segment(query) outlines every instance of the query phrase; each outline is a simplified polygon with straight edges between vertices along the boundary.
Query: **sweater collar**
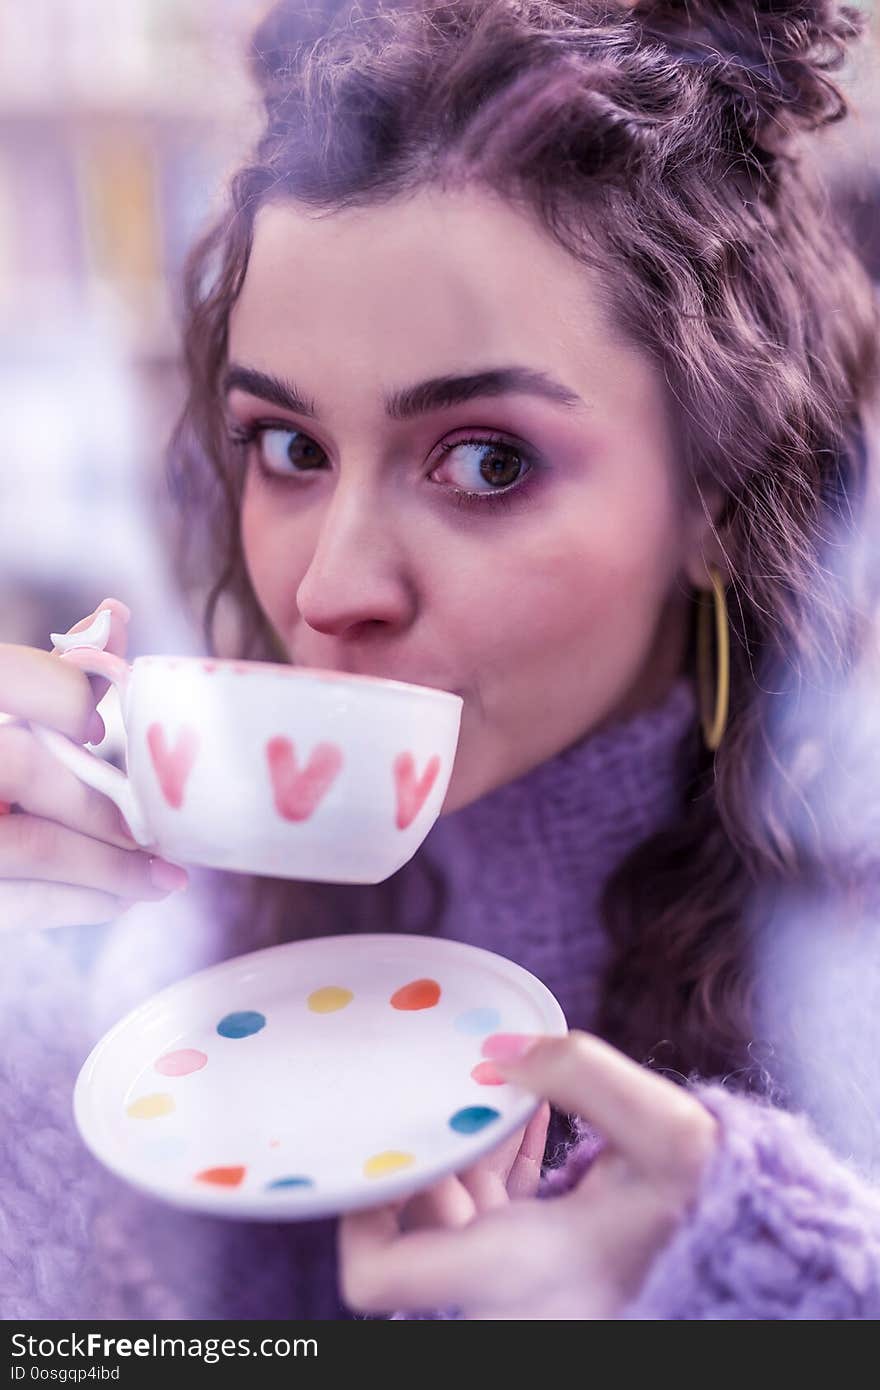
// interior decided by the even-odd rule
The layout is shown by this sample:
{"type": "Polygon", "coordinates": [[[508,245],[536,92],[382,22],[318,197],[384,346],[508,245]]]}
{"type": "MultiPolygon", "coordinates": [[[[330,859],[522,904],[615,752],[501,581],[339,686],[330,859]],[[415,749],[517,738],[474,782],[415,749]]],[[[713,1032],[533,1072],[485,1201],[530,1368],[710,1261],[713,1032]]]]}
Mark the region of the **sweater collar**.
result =
{"type": "Polygon", "coordinates": [[[557,996],[571,1027],[591,1028],[605,956],[606,938],[598,901],[607,878],[632,849],[681,814],[686,783],[699,742],[695,693],[690,679],[681,676],[654,707],[602,725],[518,778],[437,821],[416,856],[402,871],[397,885],[402,894],[397,915],[405,930],[441,935],[488,949],[514,960],[542,980],[557,996]]]}
{"type": "Polygon", "coordinates": [[[689,677],[678,677],[658,704],[590,731],[538,766],[436,822],[424,844],[437,846],[448,837],[475,836],[516,853],[520,834],[528,836],[537,828],[547,851],[576,834],[581,853],[593,854],[601,847],[610,850],[634,845],[658,829],[678,805],[698,742],[695,692],[689,677]]]}
{"type": "Polygon", "coordinates": [[[604,937],[597,899],[609,874],[630,850],[680,812],[685,780],[699,739],[693,685],[683,676],[656,706],[587,734],[525,774],[435,822],[418,853],[390,879],[376,885],[290,884],[297,910],[285,910],[282,922],[253,912],[253,880],[205,870],[191,871],[201,889],[161,904],[143,904],[150,913],[150,932],[143,931],[143,912],[134,911],[115,924],[93,973],[92,997],[108,1015],[95,1018],[95,1034],[158,988],[208,965],[283,940],[348,931],[401,931],[443,936],[477,945],[512,959],[544,981],[560,1001],[571,1027],[590,1028],[604,955],[604,937]]]}

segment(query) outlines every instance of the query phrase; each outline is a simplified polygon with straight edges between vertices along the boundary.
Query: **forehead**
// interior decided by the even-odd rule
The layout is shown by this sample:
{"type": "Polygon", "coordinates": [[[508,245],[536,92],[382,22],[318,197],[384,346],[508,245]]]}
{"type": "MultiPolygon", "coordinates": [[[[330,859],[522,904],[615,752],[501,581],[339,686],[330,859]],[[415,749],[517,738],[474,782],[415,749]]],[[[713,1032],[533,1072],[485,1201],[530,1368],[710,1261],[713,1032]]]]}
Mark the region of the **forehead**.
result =
{"type": "Polygon", "coordinates": [[[343,363],[366,371],[379,355],[385,382],[409,381],[416,365],[440,371],[493,361],[523,360],[571,373],[572,353],[581,361],[609,348],[609,329],[594,273],[580,264],[528,215],[485,190],[446,191],[429,189],[382,206],[321,214],[289,201],[265,204],[256,215],[253,245],[244,284],[230,319],[230,356],[280,370],[293,350],[303,370],[311,360],[317,369],[343,363]]]}

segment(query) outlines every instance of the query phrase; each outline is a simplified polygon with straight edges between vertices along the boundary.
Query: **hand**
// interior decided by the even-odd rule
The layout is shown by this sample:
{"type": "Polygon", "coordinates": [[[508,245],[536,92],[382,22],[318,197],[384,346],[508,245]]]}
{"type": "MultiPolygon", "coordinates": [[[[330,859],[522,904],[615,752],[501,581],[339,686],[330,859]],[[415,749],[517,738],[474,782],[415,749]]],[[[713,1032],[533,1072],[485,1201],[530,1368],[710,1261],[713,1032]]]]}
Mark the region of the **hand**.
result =
{"type": "MultiPolygon", "coordinates": [[[[38,742],[25,721],[41,722],[82,743],[98,737],[98,730],[91,728],[97,705],[109,686],[104,679],[88,677],[54,653],[16,644],[0,644],[0,710],[13,717],[0,725],[0,930],[100,923],[113,919],[138,900],[157,900],[172,890],[152,881],[150,859],[125,832],[119,812],[106,796],[84,785],[38,742]]],[[[117,600],[109,599],[99,607],[111,607],[113,614],[107,650],[121,657],[125,655],[127,608],[117,600]]],[[[70,629],[76,632],[92,622],[95,612],[70,629]]]]}
{"type": "Polygon", "coordinates": [[[493,1063],[512,1082],[587,1120],[604,1136],[605,1146],[576,1187],[557,1198],[515,1197],[470,1216],[466,1222],[407,1231],[401,1228],[402,1202],[343,1216],[339,1224],[340,1282],[344,1299],[355,1311],[381,1313],[455,1307],[468,1319],[615,1319],[637,1292],[652,1262],[686,1216],[717,1143],[717,1122],[693,1096],[676,1084],[640,1066],[603,1041],[584,1032],[573,1031],[563,1038],[541,1038],[519,1059],[493,1063]]]}
{"type": "Polygon", "coordinates": [[[468,1224],[475,1216],[507,1204],[509,1200],[533,1195],[538,1190],[551,1107],[545,1102],[540,1105],[528,1124],[458,1175],[449,1175],[421,1192],[394,1205],[401,1231],[435,1227],[455,1227],[468,1224]]]}

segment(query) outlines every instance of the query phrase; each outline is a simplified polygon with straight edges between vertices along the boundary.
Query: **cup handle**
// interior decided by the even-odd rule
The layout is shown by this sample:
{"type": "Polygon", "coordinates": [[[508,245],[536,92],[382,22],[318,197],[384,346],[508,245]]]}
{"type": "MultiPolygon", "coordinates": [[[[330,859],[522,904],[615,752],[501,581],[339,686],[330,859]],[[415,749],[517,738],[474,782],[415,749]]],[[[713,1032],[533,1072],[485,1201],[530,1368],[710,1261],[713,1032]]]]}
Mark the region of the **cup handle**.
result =
{"type": "MultiPolygon", "coordinates": [[[[136,799],[128,776],[95,754],[89,752],[54,729],[29,721],[30,728],[39,742],[80,780],[110,798],[125,818],[135,838],[142,847],[152,846],[155,838],[149,830],[146,819],[136,799]]],[[[86,674],[100,676],[115,686],[119,694],[124,730],[128,689],[133,668],[120,657],[93,647],[81,646],[59,652],[59,660],[71,662],[86,674]]],[[[128,763],[127,734],[126,730],[126,767],[128,763]]]]}

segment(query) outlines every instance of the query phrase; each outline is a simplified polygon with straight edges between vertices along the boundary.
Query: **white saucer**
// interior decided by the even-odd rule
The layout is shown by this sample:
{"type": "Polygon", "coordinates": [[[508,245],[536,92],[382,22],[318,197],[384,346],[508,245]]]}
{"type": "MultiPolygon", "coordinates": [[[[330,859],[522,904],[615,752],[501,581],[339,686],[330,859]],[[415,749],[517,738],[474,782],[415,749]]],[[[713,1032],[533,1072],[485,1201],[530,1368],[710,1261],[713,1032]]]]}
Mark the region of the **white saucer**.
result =
{"type": "Polygon", "coordinates": [[[568,1030],[561,1008],[549,990],[527,970],[494,953],[455,941],[414,935],[354,934],[286,943],[224,962],[165,989],[122,1019],[97,1044],[81,1069],[74,1092],[75,1121],[91,1151],[111,1170],[140,1189],[180,1207],[245,1219],[298,1220],[394,1201],[466,1167],[528,1121],[540,1100],[512,1084],[498,1083],[480,1049],[486,1036],[498,1031],[563,1035],[568,1030]]]}

